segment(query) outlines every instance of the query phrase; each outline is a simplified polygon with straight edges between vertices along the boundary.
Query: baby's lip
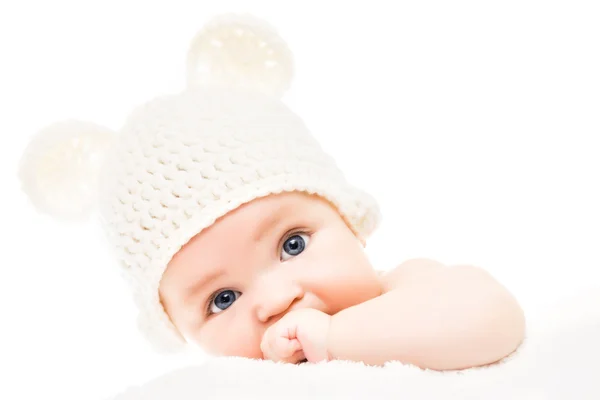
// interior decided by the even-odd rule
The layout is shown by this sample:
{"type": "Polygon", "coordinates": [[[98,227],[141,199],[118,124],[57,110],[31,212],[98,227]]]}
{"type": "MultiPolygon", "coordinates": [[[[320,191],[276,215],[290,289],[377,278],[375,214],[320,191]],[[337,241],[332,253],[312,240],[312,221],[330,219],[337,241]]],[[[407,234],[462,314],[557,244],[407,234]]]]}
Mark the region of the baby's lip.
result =
{"type": "Polygon", "coordinates": [[[307,293],[303,298],[292,304],[293,305],[287,309],[286,313],[296,310],[309,308],[314,309],[329,314],[326,309],[325,304],[313,295],[307,293]]]}
{"type": "Polygon", "coordinates": [[[302,298],[296,301],[286,310],[280,314],[271,318],[269,321],[269,325],[275,324],[288,313],[292,311],[309,308],[317,310],[330,315],[325,304],[315,296],[310,293],[306,293],[302,298]]]}

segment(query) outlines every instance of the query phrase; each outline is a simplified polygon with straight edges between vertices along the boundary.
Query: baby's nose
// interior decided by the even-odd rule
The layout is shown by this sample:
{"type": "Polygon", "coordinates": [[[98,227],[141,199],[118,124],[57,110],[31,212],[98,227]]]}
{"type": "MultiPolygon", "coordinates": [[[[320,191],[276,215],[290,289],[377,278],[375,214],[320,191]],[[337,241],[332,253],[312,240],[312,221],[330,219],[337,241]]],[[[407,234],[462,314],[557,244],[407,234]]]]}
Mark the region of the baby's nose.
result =
{"type": "Polygon", "coordinates": [[[256,294],[257,298],[256,307],[256,317],[262,322],[267,322],[272,318],[284,313],[294,304],[303,297],[304,293],[300,285],[290,282],[280,282],[279,284],[261,285],[260,291],[256,294]]]}

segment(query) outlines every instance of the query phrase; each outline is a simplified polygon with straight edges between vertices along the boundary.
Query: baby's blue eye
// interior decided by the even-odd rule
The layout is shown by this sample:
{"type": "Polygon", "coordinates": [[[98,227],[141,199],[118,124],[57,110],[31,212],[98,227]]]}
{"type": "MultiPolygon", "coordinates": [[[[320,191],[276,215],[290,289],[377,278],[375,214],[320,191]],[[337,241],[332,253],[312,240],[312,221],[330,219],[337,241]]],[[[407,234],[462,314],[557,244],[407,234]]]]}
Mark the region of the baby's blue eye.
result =
{"type": "Polygon", "coordinates": [[[225,290],[218,293],[214,298],[211,303],[210,308],[210,313],[218,313],[228,308],[240,297],[241,293],[237,291],[229,290],[225,290]]]}
{"type": "Polygon", "coordinates": [[[289,259],[298,255],[304,251],[308,243],[309,237],[305,234],[295,234],[287,239],[284,243],[281,254],[281,259],[284,261],[289,259]]]}

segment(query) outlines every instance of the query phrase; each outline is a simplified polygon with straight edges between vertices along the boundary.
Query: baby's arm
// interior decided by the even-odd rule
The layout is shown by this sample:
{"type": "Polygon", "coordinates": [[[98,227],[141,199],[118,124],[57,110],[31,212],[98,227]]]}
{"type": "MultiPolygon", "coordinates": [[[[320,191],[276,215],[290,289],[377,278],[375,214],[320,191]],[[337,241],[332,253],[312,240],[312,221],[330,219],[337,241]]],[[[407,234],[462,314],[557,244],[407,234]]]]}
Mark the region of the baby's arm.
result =
{"type": "Polygon", "coordinates": [[[446,267],[434,262],[424,265],[417,262],[407,262],[388,274],[384,279],[388,291],[377,298],[342,311],[331,318],[327,348],[331,358],[362,361],[368,364],[379,365],[392,360],[397,360],[424,368],[440,370],[461,369],[493,363],[513,352],[523,340],[525,327],[524,315],[520,306],[511,294],[485,271],[474,266],[460,266],[446,267]]]}

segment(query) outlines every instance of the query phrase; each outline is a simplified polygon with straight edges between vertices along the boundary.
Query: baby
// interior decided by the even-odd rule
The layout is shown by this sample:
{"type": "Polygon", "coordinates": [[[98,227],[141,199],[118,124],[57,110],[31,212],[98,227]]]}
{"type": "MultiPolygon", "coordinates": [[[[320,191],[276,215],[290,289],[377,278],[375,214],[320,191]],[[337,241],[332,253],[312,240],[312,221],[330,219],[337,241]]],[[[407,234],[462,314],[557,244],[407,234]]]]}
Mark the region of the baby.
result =
{"type": "Polygon", "coordinates": [[[344,359],[379,365],[394,360],[432,369],[460,369],[494,363],[514,351],[523,340],[525,324],[522,310],[511,294],[482,269],[467,265],[449,267],[429,259],[411,259],[386,274],[376,272],[363,251],[366,241],[381,219],[374,198],[348,183],[332,158],[326,154],[299,118],[279,100],[291,80],[291,56],[287,47],[270,26],[248,15],[226,15],[212,20],[194,40],[188,58],[188,88],[179,94],[158,97],[135,109],[118,135],[97,125],[75,121],[53,124],[34,139],[25,153],[20,171],[24,189],[40,209],[58,216],[81,216],[97,205],[110,242],[139,309],[140,329],[159,350],[179,351],[195,343],[211,354],[246,357],[293,363],[344,359]],[[99,186],[92,191],[90,175],[99,186]]]}
{"type": "Polygon", "coordinates": [[[523,338],[524,320],[519,306],[506,290],[481,269],[469,266],[447,267],[433,260],[415,259],[405,262],[388,274],[377,275],[363,252],[363,246],[334,207],[325,200],[298,191],[256,199],[228,214],[194,238],[175,255],[166,270],[159,289],[165,309],[180,332],[215,354],[267,359],[295,363],[305,359],[311,362],[335,359],[354,360],[376,365],[392,360],[398,360],[433,369],[457,369],[492,363],[513,351],[523,338]]]}

